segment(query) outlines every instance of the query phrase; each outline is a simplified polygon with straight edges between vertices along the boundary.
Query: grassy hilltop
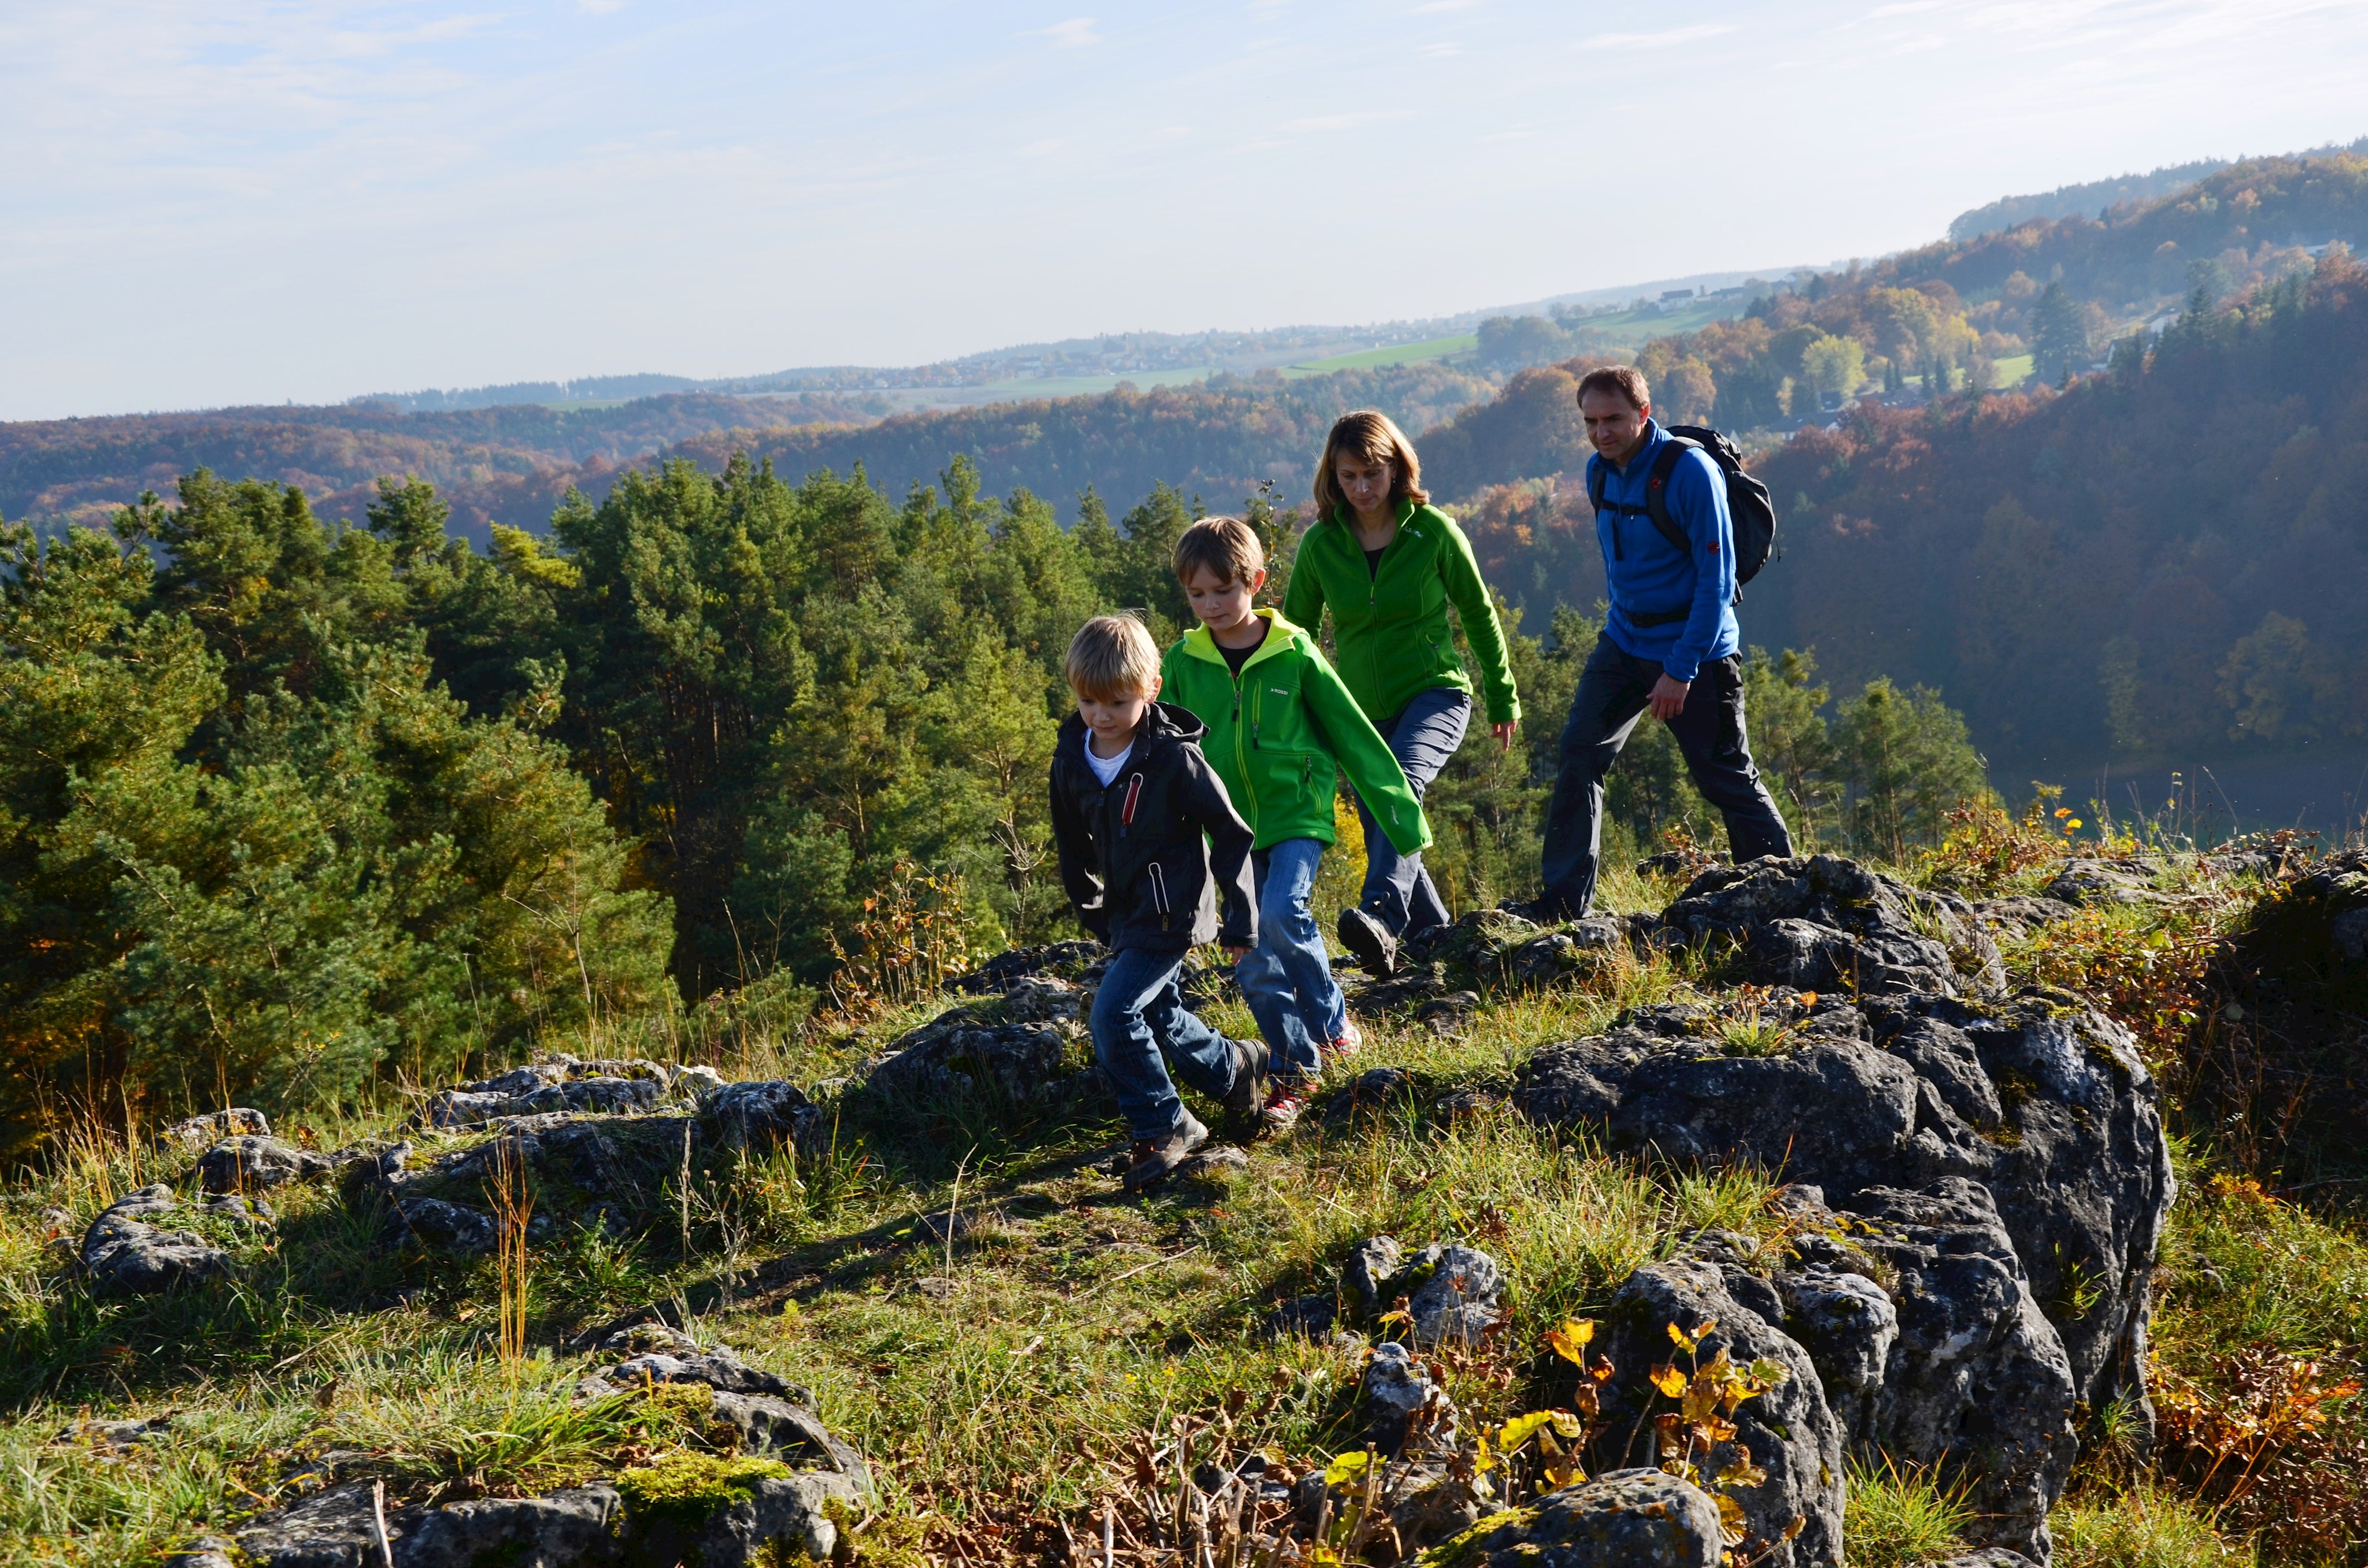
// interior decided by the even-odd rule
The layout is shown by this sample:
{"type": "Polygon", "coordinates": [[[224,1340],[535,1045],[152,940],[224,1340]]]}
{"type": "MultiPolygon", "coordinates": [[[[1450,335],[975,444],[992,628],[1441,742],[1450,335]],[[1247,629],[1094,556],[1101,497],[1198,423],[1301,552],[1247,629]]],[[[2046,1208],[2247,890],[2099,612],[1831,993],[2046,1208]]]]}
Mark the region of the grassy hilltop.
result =
{"type": "MultiPolygon", "coordinates": [[[[195,1222],[233,1256],[230,1279],[131,1301],[99,1300],[60,1260],[95,1214],[124,1191],[181,1178],[188,1152],[98,1119],[66,1128],[0,1199],[0,1563],[147,1562],[199,1534],[222,1532],[332,1476],[383,1480],[390,1506],[524,1494],[625,1476],[630,1495],[728,1496],[730,1447],[692,1399],[573,1399],[588,1331],[640,1314],[675,1326],[808,1389],[827,1425],[870,1459],[880,1490],[849,1517],[860,1562],[1096,1561],[1106,1511],[1119,1559],[1174,1562],[1179,1473],[1264,1449],[1278,1473],[1317,1471],[1363,1443],[1353,1344],[1269,1338],[1258,1330],[1277,1302],[1325,1289],[1346,1247],[1382,1233],[1488,1248],[1508,1275],[1504,1332],[1439,1369],[1467,1428],[1491,1431],[1552,1394],[1549,1334],[1601,1312],[1608,1293],[1706,1226],[1781,1247],[1792,1223],[1772,1197],[1781,1172],[1611,1155],[1526,1123],[1493,1102],[1541,1044],[1599,1032],[1622,1008],[1691,996],[1747,1002],[1714,952],[1649,951],[1540,988],[1506,986],[1437,1028],[1403,1011],[1369,1012],[1366,1054],[1326,1080],[1336,1114],[1144,1199],[1099,1169],[1115,1131],[1106,1114],[1029,1117],[979,1100],[883,1111],[823,1089],[828,1131],[801,1154],[629,1146],[630,1194],[612,1215],[560,1184],[528,1194],[546,1223],[527,1245],[472,1260],[387,1243],[385,1203],[364,1187],[296,1182],[270,1192],[275,1228],[195,1222]],[[170,1418],[120,1452],[57,1438],[70,1422],[170,1418]],[[1387,1065],[1408,1074],[1400,1090],[1356,1115],[1341,1115],[1353,1074],[1387,1065]]],[[[2232,1093],[2234,1059],[2250,1049],[2257,1087],[2284,1070],[2259,996],[2250,1036],[2223,967],[2274,915],[2305,908],[2293,881],[2230,876],[2176,857],[2143,902],[2087,906],[2077,916],[2001,942],[2012,982],[2095,996],[2133,1029],[2171,1092],[2180,1193],[2161,1248],[2149,1379],[2164,1417],[2151,1455],[2092,1422],[2080,1467],[2054,1519],[2058,1562],[2074,1566],[2361,1561],[2352,1460],[2368,1435],[2351,1380],[2368,1312],[2368,1252],[2339,1207],[2340,1139],[2296,1192],[2276,1096],[2232,1093]]],[[[877,972],[907,1000],[860,1002],[788,1030],[741,1021],[668,1040],[637,1039],[624,1019],[534,1043],[583,1055],[647,1050],[729,1077],[837,1078],[953,999],[918,986],[944,959],[924,928],[877,972]]],[[[1947,1476],[1872,1464],[1850,1479],[1852,1562],[1923,1562],[1969,1526],[1947,1476]]],[[[1989,895],[2037,892],[2055,874],[2061,844],[2054,821],[1972,814],[1915,875],[1989,895]]],[[[383,1082],[345,1114],[301,1113],[279,1130],[319,1150],[393,1135],[430,1085],[383,1082]]],[[[1616,909],[1657,909],[1684,884],[1684,869],[1619,879],[1616,909]]],[[[1729,1050],[1786,1050],[1782,1028],[1727,1024],[1729,1050]]],[[[411,1131],[423,1161],[485,1134],[411,1131]]],[[[1212,1016],[1235,1032],[1248,1017],[1228,996],[1212,1016]]],[[[1356,1543],[1365,1558],[1390,1560],[1388,1537],[1356,1543]]]]}

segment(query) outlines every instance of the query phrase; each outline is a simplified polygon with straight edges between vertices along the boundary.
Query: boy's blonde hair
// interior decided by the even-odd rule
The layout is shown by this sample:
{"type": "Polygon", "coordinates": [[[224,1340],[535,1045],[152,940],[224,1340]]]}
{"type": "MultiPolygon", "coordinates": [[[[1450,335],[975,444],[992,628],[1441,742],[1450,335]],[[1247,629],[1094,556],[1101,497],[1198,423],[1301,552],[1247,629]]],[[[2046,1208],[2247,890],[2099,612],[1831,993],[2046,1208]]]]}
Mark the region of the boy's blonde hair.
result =
{"type": "Polygon", "coordinates": [[[1313,491],[1320,519],[1346,511],[1347,500],[1339,490],[1335,472],[1337,458],[1349,451],[1375,465],[1387,464],[1392,474],[1391,502],[1410,501],[1418,506],[1428,503],[1429,495],[1421,485],[1419,462],[1410,440],[1388,415],[1376,410],[1360,410],[1342,415],[1330,429],[1314,480],[1313,491]]]}
{"type": "Polygon", "coordinates": [[[1149,693],[1159,676],[1159,653],[1143,622],[1130,616],[1107,614],[1087,621],[1072,639],[1065,659],[1065,676],[1076,694],[1098,701],[1120,701],[1149,693]]]}
{"type": "Polygon", "coordinates": [[[1223,584],[1247,583],[1265,566],[1264,550],[1254,529],[1243,519],[1230,516],[1208,517],[1190,526],[1178,539],[1173,553],[1173,567],[1179,581],[1188,586],[1196,574],[1205,571],[1223,584]]]}

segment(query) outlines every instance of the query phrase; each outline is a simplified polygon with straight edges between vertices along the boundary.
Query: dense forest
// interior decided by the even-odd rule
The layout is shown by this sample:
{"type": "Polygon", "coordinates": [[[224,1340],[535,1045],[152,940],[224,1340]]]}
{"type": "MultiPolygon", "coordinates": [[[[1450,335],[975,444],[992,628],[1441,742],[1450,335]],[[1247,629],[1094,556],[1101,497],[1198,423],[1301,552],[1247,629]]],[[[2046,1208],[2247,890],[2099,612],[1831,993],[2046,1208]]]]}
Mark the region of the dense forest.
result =
{"type": "MultiPolygon", "coordinates": [[[[795,1016],[824,988],[868,984],[876,948],[918,919],[985,949],[1071,930],[1050,865],[1043,778],[1066,693],[1058,671],[1069,634],[1098,609],[1136,608],[1165,641],[1188,615],[1167,560],[1197,507],[1166,484],[1115,519],[1089,494],[1074,528],[1025,489],[990,498],[966,456],[898,502],[856,475],[789,482],[743,453],[711,476],[685,459],[624,473],[599,503],[572,494],[543,538],[497,526],[486,552],[457,536],[432,484],[382,479],[360,528],[320,521],[298,490],[197,472],[97,529],[6,528],[0,553],[0,1059],[19,1138],[79,1096],[335,1104],[376,1074],[428,1081],[554,1031],[677,1030],[716,1017],[795,1016]]],[[[1984,787],[1962,720],[1930,695],[1874,682],[1830,712],[1810,661],[1790,655],[1752,665],[1764,754],[1805,839],[1896,851],[1937,836],[1948,810],[1984,787]]],[[[1509,760],[1476,733],[1433,793],[1436,872],[1460,906],[1531,892],[1554,733],[1594,628],[1565,607],[1515,641],[1516,667],[1538,721],[1509,760]]],[[[1614,854],[1652,846],[1664,828],[1715,836],[1662,731],[1645,733],[1612,800],[1614,854]]],[[[1259,495],[1249,506],[1286,580],[1297,520],[1259,495]]]]}
{"type": "MultiPolygon", "coordinates": [[[[2368,515],[2368,271],[2338,246],[2311,267],[2222,310],[2203,295],[2159,337],[2134,335],[2111,347],[2111,370],[2013,395],[1960,390],[1918,408],[1857,404],[1830,429],[1807,429],[1759,460],[1783,516],[1782,557],[1747,590],[1746,631],[1770,644],[1809,648],[1846,684],[1884,673],[1945,690],[1993,756],[2163,758],[2183,748],[2282,750],[2368,735],[2368,617],[2360,518],[2368,515]]],[[[1571,397],[1578,362],[1522,372],[1499,398],[1425,440],[1430,464],[1469,497],[1463,515],[1491,581],[1524,606],[1593,602],[1602,573],[1579,475],[1586,453],[1571,397]]]]}

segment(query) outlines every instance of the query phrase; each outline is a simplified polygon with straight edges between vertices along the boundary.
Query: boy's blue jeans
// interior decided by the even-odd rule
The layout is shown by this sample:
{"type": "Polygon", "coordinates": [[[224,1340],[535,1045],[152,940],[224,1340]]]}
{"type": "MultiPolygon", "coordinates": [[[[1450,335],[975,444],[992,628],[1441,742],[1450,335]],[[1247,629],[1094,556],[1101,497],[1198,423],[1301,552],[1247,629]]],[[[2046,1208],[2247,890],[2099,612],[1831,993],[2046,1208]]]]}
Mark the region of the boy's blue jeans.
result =
{"type": "Polygon", "coordinates": [[[1260,942],[1236,964],[1235,979],[1269,1049],[1271,1073],[1281,1077],[1320,1073],[1319,1041],[1331,1041],[1346,1031],[1346,1001],[1331,972],[1320,929],[1309,907],[1324,846],[1313,837],[1283,840],[1253,855],[1253,869],[1259,906],[1260,942]]]}
{"type": "Polygon", "coordinates": [[[1096,990],[1089,1026],[1098,1062],[1109,1078],[1133,1138],[1162,1139],[1180,1125],[1184,1109],[1169,1069],[1189,1086],[1220,1099],[1231,1090],[1237,1064],[1230,1041],[1184,1006],[1178,977],[1186,952],[1129,948],[1114,953],[1096,990]]]}

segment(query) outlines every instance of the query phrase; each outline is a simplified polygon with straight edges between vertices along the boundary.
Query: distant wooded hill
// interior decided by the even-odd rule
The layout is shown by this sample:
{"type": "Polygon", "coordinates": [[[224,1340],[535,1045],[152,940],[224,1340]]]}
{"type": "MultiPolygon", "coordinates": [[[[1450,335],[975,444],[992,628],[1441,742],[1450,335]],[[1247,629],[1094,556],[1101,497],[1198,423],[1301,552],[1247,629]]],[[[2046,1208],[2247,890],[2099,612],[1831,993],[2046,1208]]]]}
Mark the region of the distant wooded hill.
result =
{"type": "MultiPolygon", "coordinates": [[[[2188,747],[2279,750],[2368,739],[2368,271],[2340,248],[2226,311],[2199,306],[2155,339],[2130,337],[2116,348],[2112,369],[2058,392],[1949,396],[1926,408],[1855,407],[1833,430],[1805,430],[1757,465],[1781,506],[1782,556],[1745,591],[1748,642],[1811,650],[1840,690],[1880,674],[1939,687],[1994,756],[2162,756],[2188,747]]],[[[1525,372],[1499,398],[1425,441],[1426,460],[1447,472],[1554,472],[1479,489],[1459,510],[1490,579],[1532,614],[1555,602],[1589,606],[1604,591],[1574,421],[1564,415],[1576,366],[1525,372]]]]}
{"type": "Polygon", "coordinates": [[[482,540],[491,520],[542,529],[571,483],[602,489],[619,466],[694,436],[758,423],[861,419],[862,414],[837,400],[810,397],[755,403],[731,397],[698,395],[650,398],[610,408],[556,410],[529,403],[442,413],[409,413],[381,405],[242,408],[203,412],[0,424],[0,517],[42,520],[67,517],[97,524],[148,489],[169,494],[178,477],[203,467],[225,475],[268,479],[302,488],[324,516],[359,516],[380,476],[412,474],[444,487],[461,528],[482,540]]]}
{"type": "MultiPolygon", "coordinates": [[[[2087,214],[2103,215],[2114,208],[2146,201],[2180,190],[2229,165],[2232,160],[2215,158],[2161,167],[2144,173],[2065,186],[2048,192],[2004,198],[1962,214],[1949,224],[1948,234],[1952,241],[1966,241],[2036,220],[2045,221],[2087,214]]],[[[2300,156],[2325,155],[2341,152],[2368,154],[2368,136],[2346,146],[2329,145],[2300,156]]]]}

